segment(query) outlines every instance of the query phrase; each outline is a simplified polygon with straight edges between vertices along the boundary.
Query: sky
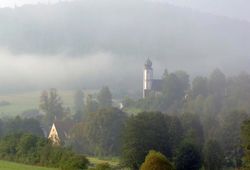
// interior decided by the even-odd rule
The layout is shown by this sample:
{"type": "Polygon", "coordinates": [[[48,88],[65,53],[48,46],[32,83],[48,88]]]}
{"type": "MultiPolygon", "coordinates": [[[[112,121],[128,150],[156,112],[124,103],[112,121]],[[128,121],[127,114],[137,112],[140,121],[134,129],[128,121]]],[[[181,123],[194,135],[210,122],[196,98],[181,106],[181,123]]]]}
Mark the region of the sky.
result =
{"type": "Polygon", "coordinates": [[[201,11],[210,13],[218,15],[225,16],[238,19],[250,21],[250,1],[248,0],[162,0],[160,1],[164,1],[180,6],[188,7],[200,10],[201,11]]]}
{"type": "MultiPolygon", "coordinates": [[[[250,22],[250,1],[248,0],[153,0],[156,1],[163,1],[174,4],[174,5],[187,7],[210,13],[217,15],[225,16],[242,20],[246,20],[250,22]]],[[[72,1],[70,0],[0,0],[0,7],[14,7],[15,5],[20,6],[24,4],[47,3],[45,4],[51,3],[55,3],[61,1],[72,1]]]]}

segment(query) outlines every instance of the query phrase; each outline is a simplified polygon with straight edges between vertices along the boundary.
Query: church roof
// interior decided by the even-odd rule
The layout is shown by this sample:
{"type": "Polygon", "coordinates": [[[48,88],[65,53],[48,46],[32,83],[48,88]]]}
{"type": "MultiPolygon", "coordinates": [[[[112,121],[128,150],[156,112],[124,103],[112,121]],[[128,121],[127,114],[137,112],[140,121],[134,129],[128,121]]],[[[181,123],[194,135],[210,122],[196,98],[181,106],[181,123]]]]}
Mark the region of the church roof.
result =
{"type": "Polygon", "coordinates": [[[55,127],[57,131],[59,137],[61,141],[63,141],[68,138],[70,134],[70,130],[71,130],[73,126],[73,122],[71,121],[63,121],[65,122],[59,121],[55,121],[57,122],[54,122],[55,127]]]}

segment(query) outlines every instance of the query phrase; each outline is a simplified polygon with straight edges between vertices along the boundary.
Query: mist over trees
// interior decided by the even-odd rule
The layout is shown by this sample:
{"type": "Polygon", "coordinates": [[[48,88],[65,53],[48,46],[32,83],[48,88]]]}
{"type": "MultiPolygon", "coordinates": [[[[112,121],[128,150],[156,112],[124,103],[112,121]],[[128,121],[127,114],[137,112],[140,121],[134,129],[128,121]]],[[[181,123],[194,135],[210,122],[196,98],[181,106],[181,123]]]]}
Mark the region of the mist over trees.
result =
{"type": "MultiPolygon", "coordinates": [[[[0,10],[0,18],[1,22],[0,35],[0,54],[4,56],[11,56],[8,62],[4,60],[2,61],[11,65],[21,58],[30,61],[35,59],[34,65],[39,65],[45,63],[48,65],[52,64],[51,69],[62,69],[56,64],[63,62],[58,65],[66,65],[68,70],[72,73],[62,80],[61,74],[59,81],[52,82],[58,86],[80,88],[83,84],[87,87],[99,87],[96,85],[108,83],[108,85],[114,89],[119,86],[124,89],[140,89],[141,71],[143,61],[148,57],[152,58],[155,62],[157,67],[155,69],[157,76],[165,68],[172,70],[181,69],[189,71],[191,76],[199,74],[206,74],[216,67],[221,68],[228,74],[237,73],[242,70],[249,71],[248,62],[249,47],[250,41],[249,32],[250,24],[244,21],[240,21],[199,12],[190,9],[173,6],[169,4],[153,1],[136,0],[122,1],[118,2],[114,0],[100,1],[102,0],[89,0],[83,1],[80,0],[71,2],[63,2],[52,5],[37,4],[39,5],[27,5],[13,9],[4,8],[0,10]],[[95,68],[102,72],[102,79],[95,71],[89,72],[90,69],[84,70],[83,68],[88,66],[88,63],[98,66],[95,68]],[[69,61],[64,58],[69,58],[75,61],[73,65],[68,65],[69,61]],[[76,73],[83,72],[76,77],[70,75],[75,75],[73,70],[80,70],[76,73]],[[5,50],[4,49],[10,52],[7,54],[1,50],[5,50]],[[100,62],[106,63],[101,65],[96,64],[100,62]],[[85,64],[79,65],[78,61],[85,64]]],[[[47,86],[41,82],[37,84],[31,81],[29,85],[19,86],[21,89],[47,86]]],[[[49,73],[42,78],[49,84],[53,79],[49,73]]],[[[38,72],[37,67],[28,66],[34,73],[38,72]]],[[[15,89],[1,83],[1,86],[5,89],[15,89]]],[[[24,73],[26,79],[28,75],[24,73]]]]}

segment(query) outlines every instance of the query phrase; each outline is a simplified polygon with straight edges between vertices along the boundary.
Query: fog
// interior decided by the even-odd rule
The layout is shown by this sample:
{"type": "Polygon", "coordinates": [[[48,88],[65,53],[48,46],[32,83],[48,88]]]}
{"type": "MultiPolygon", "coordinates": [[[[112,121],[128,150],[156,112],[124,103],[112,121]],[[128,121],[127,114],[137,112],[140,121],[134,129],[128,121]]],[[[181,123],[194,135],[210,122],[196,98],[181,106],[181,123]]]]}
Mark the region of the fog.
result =
{"type": "Polygon", "coordinates": [[[108,85],[112,87],[138,90],[142,85],[141,81],[144,61],[148,58],[152,60],[156,77],[161,77],[165,68],[170,71],[181,70],[187,71],[192,77],[196,75],[208,75],[214,68],[219,68],[228,75],[236,74],[242,71],[250,71],[249,65],[250,61],[250,23],[239,16],[233,16],[228,13],[213,15],[209,14],[209,10],[196,7],[194,2],[191,6],[180,3],[169,4],[161,1],[131,0],[125,1],[105,0],[87,0],[81,1],[64,2],[53,4],[41,4],[24,6],[13,9],[0,9],[0,87],[0,91],[32,90],[52,87],[63,88],[99,88],[104,85],[108,85]],[[183,5],[187,8],[178,7],[183,5]]]}

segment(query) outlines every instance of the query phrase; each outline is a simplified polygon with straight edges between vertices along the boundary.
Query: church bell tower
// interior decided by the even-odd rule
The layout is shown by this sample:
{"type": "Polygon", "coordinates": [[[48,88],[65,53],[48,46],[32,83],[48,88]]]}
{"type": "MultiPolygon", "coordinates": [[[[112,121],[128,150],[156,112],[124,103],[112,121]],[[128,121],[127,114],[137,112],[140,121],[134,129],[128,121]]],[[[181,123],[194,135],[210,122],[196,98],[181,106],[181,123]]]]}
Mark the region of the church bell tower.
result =
{"type": "Polygon", "coordinates": [[[152,63],[150,59],[147,59],[144,65],[143,81],[143,98],[147,97],[149,94],[152,88],[153,74],[152,63]]]}

